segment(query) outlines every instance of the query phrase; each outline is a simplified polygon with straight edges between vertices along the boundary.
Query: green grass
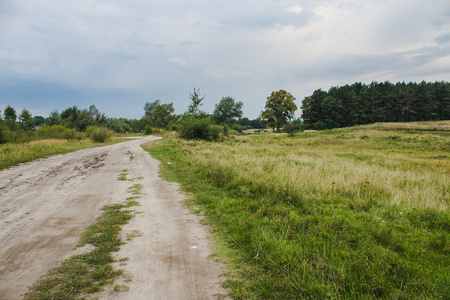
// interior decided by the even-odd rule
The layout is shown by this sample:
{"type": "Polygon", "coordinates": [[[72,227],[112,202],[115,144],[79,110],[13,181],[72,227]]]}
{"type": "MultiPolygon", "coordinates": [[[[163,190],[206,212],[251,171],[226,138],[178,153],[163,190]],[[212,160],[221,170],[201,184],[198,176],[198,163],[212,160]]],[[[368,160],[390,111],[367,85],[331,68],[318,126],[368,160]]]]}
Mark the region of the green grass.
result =
{"type": "Polygon", "coordinates": [[[216,143],[184,140],[168,137],[161,141],[145,145],[152,155],[161,160],[161,172],[167,179],[179,181],[185,190],[192,194],[191,204],[204,214],[213,228],[219,247],[219,256],[229,263],[227,284],[234,299],[446,299],[450,297],[450,252],[449,187],[450,161],[449,124],[435,130],[416,130],[409,124],[378,124],[365,126],[316,132],[301,133],[292,138],[282,135],[259,135],[216,143]]]}
{"type": "Polygon", "coordinates": [[[119,175],[118,180],[121,181],[125,181],[127,180],[127,176],[128,176],[127,170],[123,170],[119,175]]]}
{"type": "Polygon", "coordinates": [[[112,144],[123,141],[120,139],[115,139],[107,143],[94,143],[89,140],[83,140],[79,141],[75,140],[67,140],[54,139],[50,140],[42,140],[21,144],[14,144],[10,143],[4,144],[0,144],[0,170],[15,166],[21,163],[27,162],[52,155],[58,154],[62,154],[88,148],[112,144]]]}
{"type": "Polygon", "coordinates": [[[141,184],[134,184],[133,186],[128,189],[128,192],[134,195],[137,195],[141,194],[141,189],[142,191],[143,185],[141,184]]]}

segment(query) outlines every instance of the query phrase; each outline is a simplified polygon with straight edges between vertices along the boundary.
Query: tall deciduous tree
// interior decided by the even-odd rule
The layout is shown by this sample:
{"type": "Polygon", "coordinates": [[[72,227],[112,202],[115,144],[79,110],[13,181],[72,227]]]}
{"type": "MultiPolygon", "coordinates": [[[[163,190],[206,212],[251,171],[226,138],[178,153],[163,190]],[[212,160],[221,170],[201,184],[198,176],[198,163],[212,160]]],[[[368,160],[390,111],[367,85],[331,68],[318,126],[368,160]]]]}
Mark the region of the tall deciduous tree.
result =
{"type": "MultiPolygon", "coordinates": [[[[160,105],[160,101],[159,99],[152,102],[146,102],[144,106],[145,116],[148,116],[147,120],[150,120],[152,124],[156,121],[156,117],[155,112],[156,106],[160,105]]],[[[151,124],[147,124],[150,125],[152,125],[151,124]]]]}
{"type": "Polygon", "coordinates": [[[174,123],[177,117],[173,115],[174,111],[173,103],[168,103],[170,104],[158,104],[155,108],[154,112],[155,116],[155,120],[154,124],[159,127],[163,128],[167,128],[169,124],[174,123]]]}
{"type": "Polygon", "coordinates": [[[278,92],[273,91],[266,101],[265,110],[261,114],[261,119],[271,127],[279,133],[281,127],[294,117],[294,114],[297,109],[297,107],[294,102],[295,98],[290,93],[283,90],[276,91],[278,92]]]}
{"type": "Polygon", "coordinates": [[[234,98],[230,97],[223,97],[219,103],[215,105],[215,109],[213,113],[213,118],[216,123],[221,124],[228,124],[228,125],[232,124],[235,119],[240,119],[243,114],[242,109],[243,103],[239,101],[237,103],[234,98]]]}

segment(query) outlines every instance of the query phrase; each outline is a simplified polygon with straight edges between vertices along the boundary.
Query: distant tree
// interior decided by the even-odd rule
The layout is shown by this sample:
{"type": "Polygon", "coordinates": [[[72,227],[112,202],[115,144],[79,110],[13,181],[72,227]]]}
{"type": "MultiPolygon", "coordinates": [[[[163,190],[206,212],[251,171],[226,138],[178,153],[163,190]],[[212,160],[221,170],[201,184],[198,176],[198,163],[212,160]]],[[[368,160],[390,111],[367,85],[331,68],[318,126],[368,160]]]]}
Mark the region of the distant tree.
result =
{"type": "Polygon", "coordinates": [[[187,113],[192,115],[199,116],[206,116],[206,112],[205,114],[202,110],[201,112],[199,107],[203,105],[202,101],[204,100],[205,96],[205,95],[202,97],[200,97],[200,89],[196,89],[194,86],[194,92],[192,93],[190,93],[190,98],[192,102],[188,107],[188,109],[187,113]]]}
{"type": "Polygon", "coordinates": [[[29,111],[27,109],[23,109],[20,115],[19,116],[20,129],[27,131],[32,130],[34,127],[34,123],[33,118],[29,111]]]}
{"type": "Polygon", "coordinates": [[[153,122],[150,116],[148,115],[144,115],[139,121],[139,125],[138,127],[140,131],[144,131],[147,126],[152,126],[153,124],[153,122]]]}
{"type": "Polygon", "coordinates": [[[145,116],[146,116],[150,117],[151,123],[154,123],[156,121],[155,110],[157,106],[161,103],[159,99],[152,102],[146,102],[144,106],[145,116]]]}
{"type": "Polygon", "coordinates": [[[241,119],[243,114],[242,110],[243,102],[236,102],[234,98],[230,97],[223,97],[218,104],[215,105],[215,109],[213,113],[213,120],[218,124],[225,124],[230,125],[234,123],[235,119],[241,119]]]}
{"type": "Polygon", "coordinates": [[[396,82],[396,84],[386,81],[380,83],[376,82],[366,85],[358,82],[353,84],[339,87],[332,87],[326,92],[322,92],[321,96],[315,91],[312,96],[306,97],[302,103],[303,119],[305,128],[322,129],[357,125],[378,122],[402,122],[444,120],[450,119],[450,83],[442,82],[428,83],[424,81],[417,83],[396,82]]]}
{"type": "Polygon", "coordinates": [[[177,122],[176,121],[176,116],[173,115],[174,111],[173,103],[168,103],[170,104],[160,104],[156,105],[154,111],[155,119],[154,124],[158,127],[163,128],[167,128],[169,124],[177,122]]]}
{"type": "Polygon", "coordinates": [[[109,119],[108,119],[106,127],[110,130],[111,130],[117,133],[122,133],[131,132],[132,130],[131,122],[128,121],[128,120],[121,118],[111,118],[109,119]]]}
{"type": "Polygon", "coordinates": [[[81,109],[83,110],[79,110],[77,118],[75,122],[75,128],[79,131],[85,131],[86,129],[94,124],[94,119],[88,109],[81,109]]]}
{"type": "Polygon", "coordinates": [[[340,100],[336,98],[331,95],[327,95],[323,100],[321,104],[321,110],[324,116],[321,122],[322,124],[322,128],[319,127],[314,129],[328,129],[337,127],[341,124],[342,114],[342,106],[340,100]]]}
{"type": "Polygon", "coordinates": [[[279,132],[281,127],[294,117],[294,114],[297,109],[297,107],[294,102],[295,98],[288,92],[284,90],[280,90],[276,92],[274,90],[266,100],[265,110],[261,113],[261,117],[262,121],[272,127],[274,132],[276,131],[279,132]]]}
{"type": "Polygon", "coordinates": [[[321,109],[321,105],[324,99],[327,95],[327,92],[320,89],[314,91],[312,95],[308,97],[305,97],[303,101],[301,106],[302,112],[302,118],[307,125],[307,128],[311,129],[315,129],[314,124],[321,121],[323,116],[321,109]]]}
{"type": "Polygon", "coordinates": [[[50,116],[45,119],[45,124],[51,126],[55,125],[59,125],[61,122],[61,118],[59,112],[55,109],[51,111],[49,115],[50,116]]]}
{"type": "Polygon", "coordinates": [[[434,102],[438,104],[437,115],[438,120],[449,120],[450,118],[450,84],[446,82],[435,82],[433,85],[433,96],[434,102]]]}
{"type": "Polygon", "coordinates": [[[42,116],[35,116],[34,115],[33,120],[35,126],[40,126],[44,124],[46,119],[42,116]]]}
{"type": "Polygon", "coordinates": [[[105,114],[100,112],[99,111],[95,106],[96,105],[91,105],[88,110],[89,114],[93,121],[93,123],[89,125],[93,125],[97,126],[102,127],[106,126],[107,122],[107,118],[105,114]]]}
{"type": "Polygon", "coordinates": [[[16,129],[16,121],[17,117],[16,110],[12,107],[9,105],[5,108],[4,113],[4,119],[7,126],[11,131],[15,131],[16,129]]]}
{"type": "Polygon", "coordinates": [[[259,128],[263,128],[265,127],[261,125],[261,120],[262,119],[258,118],[251,120],[246,117],[245,117],[241,119],[236,122],[241,125],[245,128],[248,129],[259,128]]]}
{"type": "Polygon", "coordinates": [[[61,119],[61,124],[64,125],[69,128],[73,128],[76,129],[77,127],[78,120],[80,116],[80,111],[77,106],[73,106],[62,111],[60,115],[61,119]]]}

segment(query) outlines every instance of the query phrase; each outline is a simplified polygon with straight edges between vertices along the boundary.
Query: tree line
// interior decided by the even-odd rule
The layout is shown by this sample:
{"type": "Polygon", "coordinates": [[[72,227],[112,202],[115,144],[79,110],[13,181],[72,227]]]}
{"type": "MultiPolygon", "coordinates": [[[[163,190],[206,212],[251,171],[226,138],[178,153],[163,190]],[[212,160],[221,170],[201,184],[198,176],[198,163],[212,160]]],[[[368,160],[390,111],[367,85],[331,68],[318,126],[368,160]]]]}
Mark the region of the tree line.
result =
{"type": "Polygon", "coordinates": [[[314,91],[312,95],[304,98],[301,104],[303,125],[304,129],[326,129],[382,122],[400,122],[450,120],[450,83],[442,81],[431,83],[423,81],[419,83],[413,83],[397,82],[396,84],[386,81],[381,83],[373,82],[368,85],[358,82],[351,85],[332,87],[327,91],[319,89],[314,91]]]}
{"type": "Polygon", "coordinates": [[[295,98],[285,90],[273,91],[266,101],[265,110],[261,112],[260,117],[254,120],[243,118],[243,103],[228,96],[223,98],[216,104],[212,115],[200,110],[206,95],[200,95],[200,90],[195,88],[189,95],[191,102],[186,112],[180,115],[174,113],[173,103],[162,103],[159,99],[152,102],[146,102],[144,106],[144,114],[141,119],[109,118],[92,104],[89,108],[81,109],[76,106],[70,107],[60,112],[54,109],[46,119],[41,116],[32,117],[28,109],[23,109],[19,116],[14,108],[8,105],[0,116],[0,142],[4,142],[16,135],[34,130],[36,126],[46,125],[51,126],[57,125],[80,132],[85,132],[91,127],[105,128],[117,133],[138,132],[152,133],[152,128],[178,130],[182,137],[198,139],[217,139],[220,133],[228,135],[229,130],[235,130],[241,133],[245,129],[270,127],[277,132],[283,130],[291,134],[299,129],[314,129],[318,130],[366,124],[378,122],[400,122],[446,120],[450,120],[450,83],[444,81],[431,83],[411,83],[399,82],[395,84],[386,81],[381,83],[373,82],[368,85],[358,82],[351,85],[332,87],[327,91],[315,90],[312,95],[304,98],[301,104],[302,117],[294,120],[294,114],[297,109],[295,98]]]}
{"type": "Polygon", "coordinates": [[[159,99],[152,102],[146,102],[144,106],[144,114],[140,119],[110,118],[100,111],[93,104],[88,108],[69,107],[60,112],[56,109],[50,112],[48,117],[37,116],[33,117],[27,109],[23,109],[19,116],[13,107],[8,105],[0,115],[0,143],[18,141],[29,133],[33,133],[39,127],[45,127],[60,126],[81,133],[93,127],[104,128],[119,133],[145,132],[150,133],[155,129],[181,130],[189,118],[202,121],[207,128],[209,139],[211,135],[212,126],[216,126],[215,131],[220,127],[221,131],[235,130],[241,132],[245,129],[261,127],[260,119],[252,120],[242,117],[242,111],[243,103],[231,97],[223,97],[216,106],[213,114],[208,114],[200,109],[206,96],[200,96],[200,90],[195,88],[189,95],[191,102],[186,112],[180,115],[175,115],[173,103],[162,103],[159,99]]]}

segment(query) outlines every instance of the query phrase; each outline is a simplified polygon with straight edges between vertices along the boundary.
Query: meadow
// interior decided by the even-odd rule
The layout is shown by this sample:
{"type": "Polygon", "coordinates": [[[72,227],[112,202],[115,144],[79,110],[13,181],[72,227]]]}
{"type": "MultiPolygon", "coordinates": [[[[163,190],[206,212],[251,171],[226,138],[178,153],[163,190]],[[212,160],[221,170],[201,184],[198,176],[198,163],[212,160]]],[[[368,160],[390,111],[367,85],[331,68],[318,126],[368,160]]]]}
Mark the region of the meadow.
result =
{"type": "Polygon", "coordinates": [[[282,134],[263,133],[225,138],[220,142],[187,141],[168,134],[163,140],[143,145],[153,156],[162,161],[161,174],[167,179],[180,182],[183,189],[189,193],[189,205],[196,212],[202,214],[213,230],[217,255],[227,266],[225,283],[233,299],[450,299],[450,222],[449,218],[450,188],[448,177],[450,173],[450,121],[411,123],[384,123],[329,130],[297,133],[292,137],[282,134]]]}

